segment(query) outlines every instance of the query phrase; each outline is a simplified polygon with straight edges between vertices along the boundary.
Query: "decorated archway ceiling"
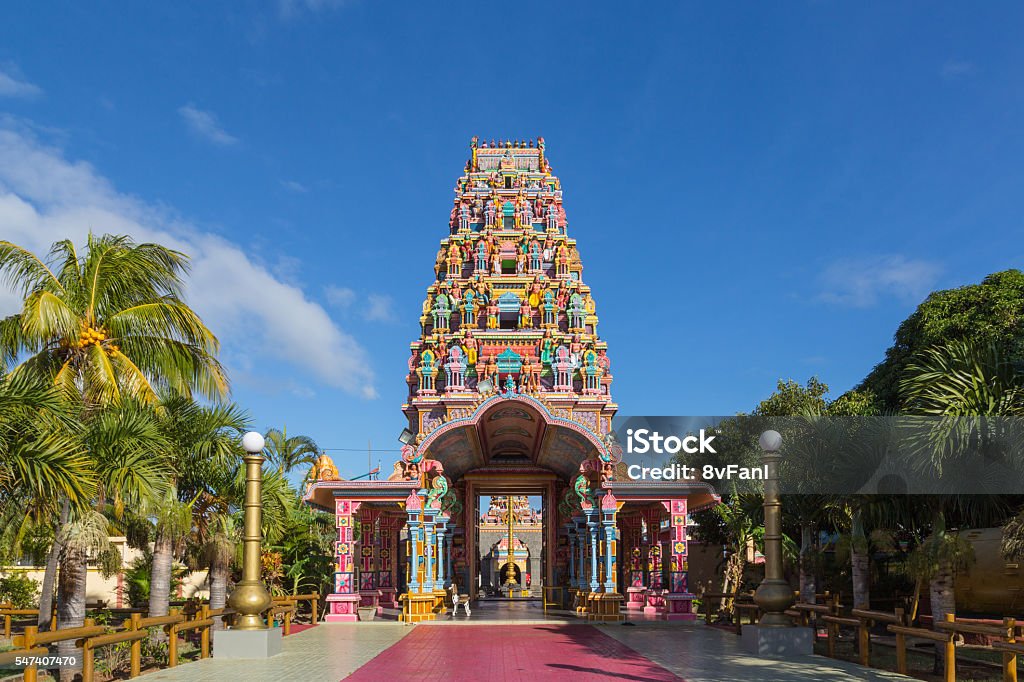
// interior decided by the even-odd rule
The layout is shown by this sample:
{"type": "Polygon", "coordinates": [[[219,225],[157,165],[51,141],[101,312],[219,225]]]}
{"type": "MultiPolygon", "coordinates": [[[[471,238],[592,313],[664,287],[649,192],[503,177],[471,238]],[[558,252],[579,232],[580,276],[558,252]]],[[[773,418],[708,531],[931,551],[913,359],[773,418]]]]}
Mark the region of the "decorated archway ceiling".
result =
{"type": "Polygon", "coordinates": [[[578,473],[580,465],[585,459],[597,457],[600,445],[595,435],[586,433],[584,427],[553,418],[543,409],[522,398],[512,400],[497,398],[480,407],[471,418],[451,423],[440,429],[438,434],[424,443],[427,456],[441,462],[447,475],[455,480],[469,471],[497,467],[505,469],[517,466],[548,469],[567,481],[578,473]]]}

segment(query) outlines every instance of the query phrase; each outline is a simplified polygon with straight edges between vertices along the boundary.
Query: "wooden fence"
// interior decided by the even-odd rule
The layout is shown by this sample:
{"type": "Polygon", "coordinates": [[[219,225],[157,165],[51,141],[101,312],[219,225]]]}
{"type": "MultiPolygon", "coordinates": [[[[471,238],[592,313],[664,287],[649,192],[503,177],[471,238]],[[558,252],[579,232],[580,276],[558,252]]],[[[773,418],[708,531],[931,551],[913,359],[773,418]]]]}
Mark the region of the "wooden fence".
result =
{"type": "MultiPolygon", "coordinates": [[[[134,610],[117,626],[97,625],[94,618],[86,618],[83,627],[61,629],[39,632],[37,625],[24,626],[24,632],[13,637],[14,650],[0,653],[0,666],[11,666],[20,658],[28,656],[47,656],[50,652],[49,645],[71,640],[82,652],[82,682],[93,682],[95,675],[95,651],[104,647],[129,642],[129,677],[134,678],[141,673],[141,641],[149,636],[150,628],[161,628],[167,636],[168,646],[166,667],[175,667],[178,663],[178,636],[189,631],[199,631],[199,657],[204,658],[210,657],[211,633],[216,616],[230,621],[235,612],[231,608],[210,609],[208,604],[193,602],[182,607],[172,608],[168,616],[146,617],[134,610]]],[[[272,625],[276,620],[281,622],[284,636],[290,634],[292,621],[300,602],[310,601],[313,624],[318,620],[319,595],[314,593],[276,598],[265,614],[272,625]]],[[[11,632],[6,612],[32,611],[32,613],[9,613],[10,617],[21,615],[38,615],[38,610],[0,608],[0,615],[5,615],[5,632],[11,632]]],[[[24,668],[24,682],[35,682],[39,670],[35,665],[24,668]]]]}

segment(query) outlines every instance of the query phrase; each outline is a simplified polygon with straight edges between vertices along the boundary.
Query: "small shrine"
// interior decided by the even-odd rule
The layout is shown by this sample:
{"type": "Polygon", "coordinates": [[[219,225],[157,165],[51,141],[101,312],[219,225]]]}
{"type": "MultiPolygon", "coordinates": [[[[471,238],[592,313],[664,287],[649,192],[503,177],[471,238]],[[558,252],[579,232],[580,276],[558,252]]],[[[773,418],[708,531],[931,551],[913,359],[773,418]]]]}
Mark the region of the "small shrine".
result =
{"type": "Polygon", "coordinates": [[[399,608],[405,621],[431,620],[447,610],[451,583],[476,599],[513,585],[523,586],[528,572],[532,586],[562,587],[566,606],[587,620],[616,621],[627,608],[667,619],[694,619],[688,583],[687,514],[719,501],[706,483],[629,480],[611,424],[618,407],[612,397],[612,363],[607,344],[600,336],[596,299],[584,281],[579,246],[570,234],[560,179],[554,174],[544,139],[488,141],[473,138],[463,174],[456,181],[454,199],[423,301],[419,337],[410,342],[406,377],[408,397],[402,407],[407,438],[387,481],[340,481],[333,466],[320,462],[305,495],[308,503],[334,512],[338,529],[334,591],[328,598],[328,621],[356,620],[357,607],[399,608]],[[531,497],[542,500],[538,510],[523,502],[531,497]]]}

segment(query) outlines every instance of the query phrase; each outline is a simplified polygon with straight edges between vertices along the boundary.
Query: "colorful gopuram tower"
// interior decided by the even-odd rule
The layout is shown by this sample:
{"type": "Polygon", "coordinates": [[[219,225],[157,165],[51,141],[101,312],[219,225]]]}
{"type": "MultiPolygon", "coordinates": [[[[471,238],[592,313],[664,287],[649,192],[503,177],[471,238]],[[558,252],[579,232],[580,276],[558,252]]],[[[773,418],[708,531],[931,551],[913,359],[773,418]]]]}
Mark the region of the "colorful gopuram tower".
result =
{"type": "MultiPolygon", "coordinates": [[[[457,183],[449,223],[449,235],[441,241],[436,260],[434,281],[428,286],[422,309],[420,338],[410,344],[409,400],[403,407],[411,430],[420,440],[445,421],[468,415],[481,399],[493,393],[511,391],[539,397],[554,415],[574,420],[595,433],[608,433],[616,407],[609,392],[612,379],[606,345],[599,337],[596,304],[582,277],[583,268],[575,240],[569,237],[561,186],[546,156],[544,139],[482,143],[473,137],[470,159],[457,183]]],[[[514,457],[522,453],[498,451],[492,455],[514,457]]]]}

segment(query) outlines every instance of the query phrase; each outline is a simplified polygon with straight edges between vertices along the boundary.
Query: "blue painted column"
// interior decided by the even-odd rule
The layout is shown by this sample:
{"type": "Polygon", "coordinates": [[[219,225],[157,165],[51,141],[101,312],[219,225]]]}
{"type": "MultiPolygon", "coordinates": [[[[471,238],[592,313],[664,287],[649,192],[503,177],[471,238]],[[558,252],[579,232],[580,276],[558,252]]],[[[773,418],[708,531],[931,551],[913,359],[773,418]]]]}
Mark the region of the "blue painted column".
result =
{"type": "Polygon", "coordinates": [[[599,580],[598,563],[598,537],[599,525],[597,521],[597,510],[585,510],[585,514],[587,519],[587,527],[589,531],[590,565],[591,571],[589,585],[591,592],[597,592],[600,586],[599,580]]]}
{"type": "Polygon", "coordinates": [[[407,512],[409,516],[408,523],[408,532],[410,543],[410,551],[408,559],[410,569],[409,572],[408,589],[410,594],[419,593],[418,569],[420,553],[420,531],[419,510],[407,512]]]}
{"type": "Polygon", "coordinates": [[[437,581],[436,585],[439,589],[447,587],[447,581],[446,568],[447,568],[445,547],[447,532],[447,524],[448,518],[444,516],[439,516],[437,524],[437,537],[436,541],[437,551],[437,581]]]}
{"type": "Polygon", "coordinates": [[[610,516],[606,514],[603,522],[604,530],[605,552],[605,592],[610,593],[616,592],[616,576],[615,555],[616,525],[615,516],[613,512],[610,516]]]}
{"type": "Polygon", "coordinates": [[[424,582],[423,587],[423,592],[433,592],[435,581],[434,568],[435,570],[435,536],[434,519],[432,515],[426,514],[424,518],[423,529],[424,527],[424,553],[426,561],[424,582]]]}
{"type": "Polygon", "coordinates": [[[580,556],[578,567],[579,579],[579,589],[586,591],[588,588],[589,534],[585,521],[579,521],[577,524],[578,541],[580,556]]]}

